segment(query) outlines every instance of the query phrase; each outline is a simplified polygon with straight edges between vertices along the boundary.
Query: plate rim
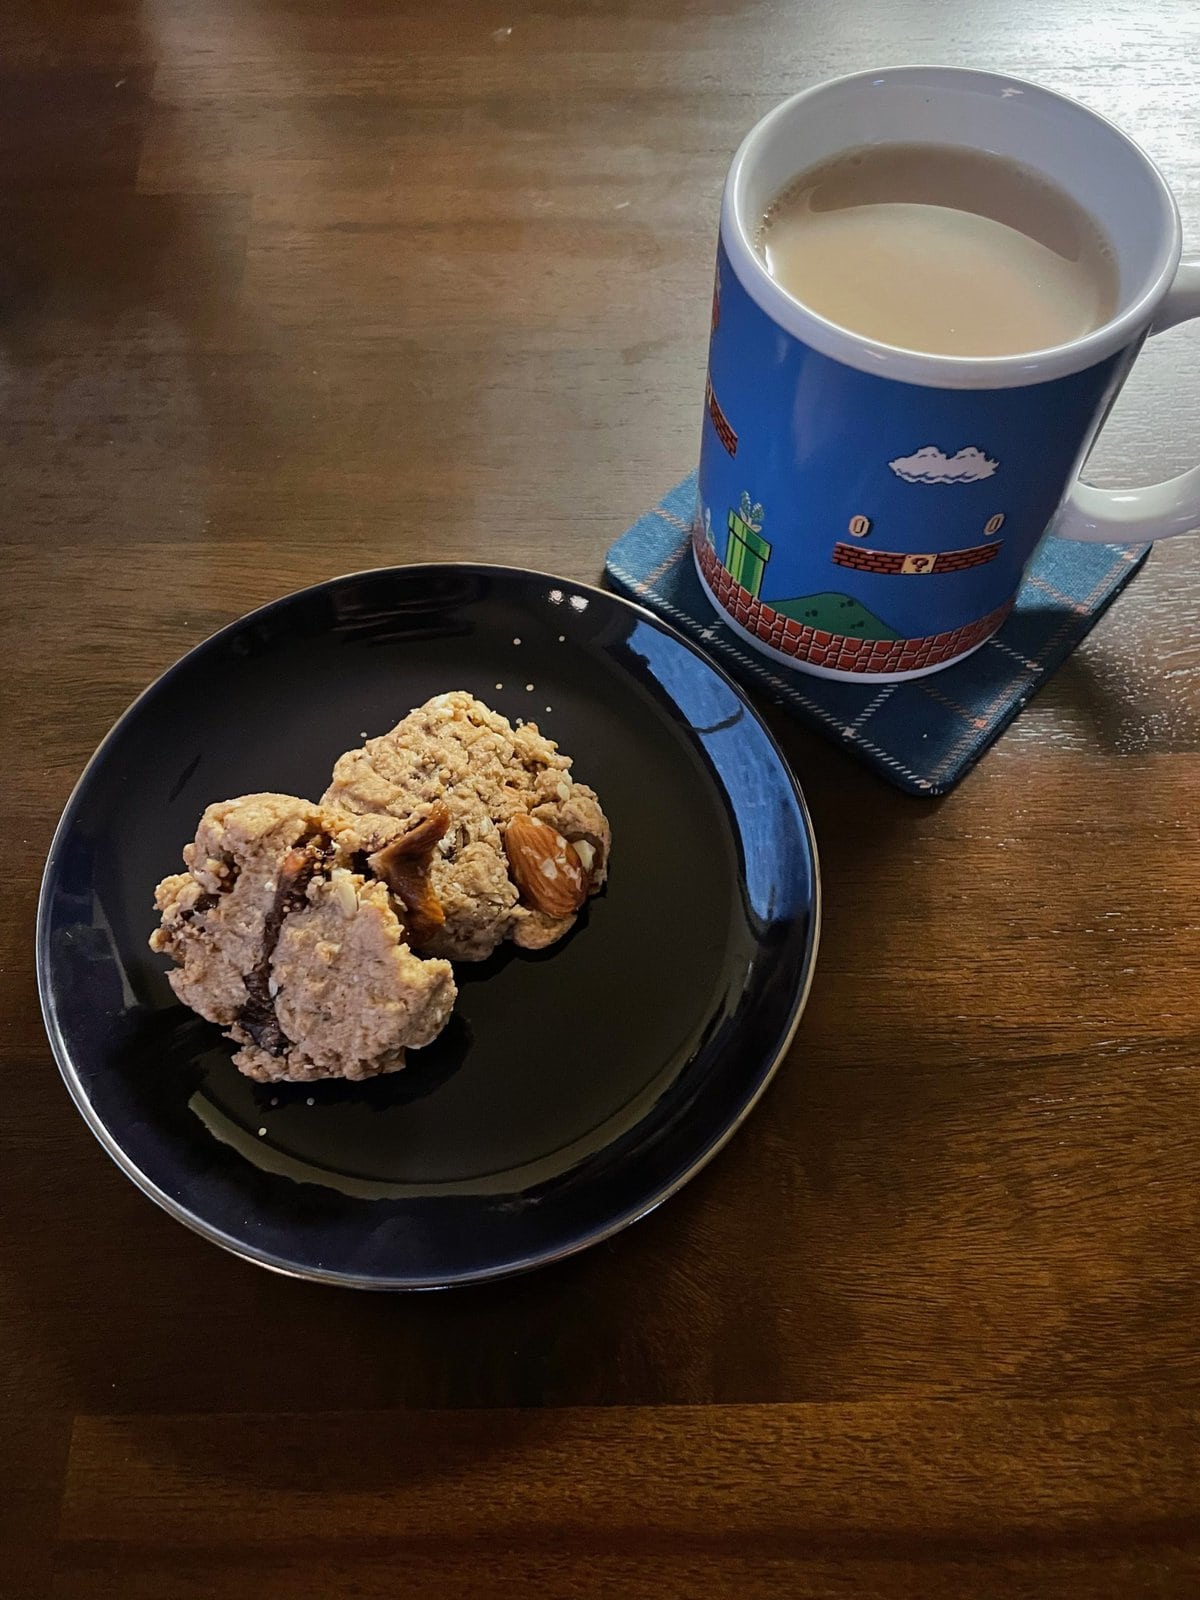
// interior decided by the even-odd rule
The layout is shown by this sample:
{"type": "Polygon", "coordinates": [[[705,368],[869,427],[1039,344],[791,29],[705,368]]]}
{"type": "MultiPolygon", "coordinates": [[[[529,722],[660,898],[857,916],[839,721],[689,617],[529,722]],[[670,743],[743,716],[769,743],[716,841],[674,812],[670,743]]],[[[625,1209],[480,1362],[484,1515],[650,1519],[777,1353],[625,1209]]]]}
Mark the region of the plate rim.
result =
{"type": "Polygon", "coordinates": [[[289,592],[240,615],[193,644],[141,690],[112,723],[77,776],[55,827],[40,880],[35,926],[35,968],[42,1021],[59,1073],[85,1124],[114,1164],[155,1205],[199,1236],[244,1261],[293,1280],[378,1292],[420,1293],[502,1281],[570,1258],[619,1234],[672,1198],[722,1151],[760,1102],[793,1044],[814,982],[821,933],[823,896],[819,853],[812,819],[797,776],[765,719],[736,680],[698,645],[646,607],[597,584],[504,563],[449,561],[404,563],[338,574],[289,592]],[[432,1278],[366,1276],[330,1268],[302,1266],[226,1233],[157,1186],[127,1153],[95,1109],[85,1091],[58,1023],[50,982],[49,911],[52,875],[82,790],[109,747],[147,699],[193,657],[233,631],[280,608],[342,583],[421,573],[475,573],[545,581],[594,595],[632,613],[682,646],[729,687],[752,715],[788,780],[798,808],[811,862],[812,908],[801,977],[795,991],[787,1030],[755,1089],[724,1128],[673,1178],[594,1230],[560,1248],[488,1269],[432,1278]]]}

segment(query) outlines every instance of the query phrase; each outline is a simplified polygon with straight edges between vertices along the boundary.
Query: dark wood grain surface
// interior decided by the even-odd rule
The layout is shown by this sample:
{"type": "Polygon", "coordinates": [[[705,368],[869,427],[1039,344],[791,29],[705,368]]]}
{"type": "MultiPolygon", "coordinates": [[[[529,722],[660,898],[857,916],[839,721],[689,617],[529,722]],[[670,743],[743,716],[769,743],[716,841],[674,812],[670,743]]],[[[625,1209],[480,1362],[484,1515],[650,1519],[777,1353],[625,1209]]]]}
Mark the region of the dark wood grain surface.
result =
{"type": "MultiPolygon", "coordinates": [[[[1007,0],[630,0],[436,4],[431,0],[9,0],[0,10],[0,504],[3,508],[3,823],[0,1260],[0,1592],[20,1597],[363,1596],[1192,1596],[1200,1567],[1200,540],[1166,546],[975,774],[942,804],[908,801],[785,720],[772,720],[807,790],[823,851],[827,911],[818,981],[791,1061],[739,1138],[677,1198],[624,1236],[556,1269],[500,1286],[425,1298],[371,1297],[280,1280],[218,1252],[156,1211],[110,1165],[63,1092],[39,1023],[31,955],[36,885],[55,819],[90,751],[133,695],[196,640],[265,599],[344,570],[432,557],[504,559],[594,580],[608,541],[695,462],[718,188],[740,134],[786,92],[838,72],[916,58],[998,66],[1073,92],[1132,131],[1174,183],[1193,248],[1200,248],[1200,12],[1191,1],[1007,0]]],[[[1095,458],[1098,482],[1147,481],[1189,464],[1200,440],[1200,327],[1149,347],[1095,458]]]]}

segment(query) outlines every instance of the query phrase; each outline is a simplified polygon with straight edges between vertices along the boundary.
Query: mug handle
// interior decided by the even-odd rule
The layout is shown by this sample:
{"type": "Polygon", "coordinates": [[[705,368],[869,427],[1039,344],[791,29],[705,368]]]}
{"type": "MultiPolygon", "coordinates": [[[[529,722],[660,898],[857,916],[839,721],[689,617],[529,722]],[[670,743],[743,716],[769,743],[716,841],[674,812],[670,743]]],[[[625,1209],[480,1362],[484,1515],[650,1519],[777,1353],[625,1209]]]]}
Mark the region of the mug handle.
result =
{"type": "MultiPolygon", "coordinates": [[[[1121,544],[1139,544],[1162,538],[1200,531],[1200,465],[1164,482],[1128,490],[1102,490],[1077,479],[1050,530],[1054,535],[1076,540],[1121,544]]],[[[1183,321],[1200,317],[1200,257],[1182,262],[1149,333],[1155,335],[1183,321]]]]}

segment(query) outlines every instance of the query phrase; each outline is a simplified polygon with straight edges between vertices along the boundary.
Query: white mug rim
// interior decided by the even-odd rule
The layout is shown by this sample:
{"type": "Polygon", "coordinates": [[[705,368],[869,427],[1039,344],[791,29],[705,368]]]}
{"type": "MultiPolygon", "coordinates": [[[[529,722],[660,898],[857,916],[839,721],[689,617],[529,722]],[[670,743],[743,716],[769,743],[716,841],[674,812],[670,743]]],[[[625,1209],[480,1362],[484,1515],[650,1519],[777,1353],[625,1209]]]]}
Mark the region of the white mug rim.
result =
{"type": "Polygon", "coordinates": [[[953,67],[912,65],[874,69],[826,80],[801,91],[774,107],[749,130],[734,156],[722,197],[720,233],[729,262],[744,290],[774,323],[818,352],[858,370],[927,387],[958,389],[1000,389],[1041,383],[1087,369],[1144,335],[1176,274],[1182,252],[1182,230],[1177,204],[1161,171],[1143,149],[1111,120],[1068,96],[1008,74],[953,67]],[[1016,88],[1077,118],[1101,125],[1130,149],[1157,191],[1166,223],[1154,267],[1131,300],[1101,326],[1072,341],[1040,351],[985,357],[931,354],[889,345],[852,332],[814,312],[772,280],[756,248],[745,212],[746,185],[761,148],[775,126],[806,101],[839,89],[846,89],[885,77],[892,82],[939,86],[1016,88]]]}

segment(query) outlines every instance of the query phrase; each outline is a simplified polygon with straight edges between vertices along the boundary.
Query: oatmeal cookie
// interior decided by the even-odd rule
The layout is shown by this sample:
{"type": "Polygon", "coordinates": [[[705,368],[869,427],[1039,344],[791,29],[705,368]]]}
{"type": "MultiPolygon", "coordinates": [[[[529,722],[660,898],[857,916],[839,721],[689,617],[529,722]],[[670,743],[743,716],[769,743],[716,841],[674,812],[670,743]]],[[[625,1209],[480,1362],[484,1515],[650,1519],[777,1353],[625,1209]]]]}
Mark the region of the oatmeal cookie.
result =
{"type": "Polygon", "coordinates": [[[572,762],[531,723],[515,726],[464,691],[440,694],[411,712],[394,729],[339,758],[321,804],[345,815],[371,870],[390,884],[408,907],[402,887],[397,887],[395,853],[405,851],[414,822],[425,825],[425,882],[432,893],[412,942],[425,953],[460,960],[484,960],[507,938],[528,949],[551,945],[573,926],[579,907],[606,881],[611,832],[594,790],[572,778],[572,762]]]}
{"type": "Polygon", "coordinates": [[[288,795],[258,794],[210,805],[183,856],[187,871],[163,879],[155,894],[162,921],[149,943],[179,964],[168,978],[180,1000],[221,1027],[239,1047],[233,1059],[241,1071],[257,1081],[305,1081],[334,1077],[364,1079],[403,1067],[404,1051],[430,1043],[445,1025],[457,996],[451,969],[445,960],[424,960],[413,954],[396,904],[385,885],[350,869],[357,841],[338,814],[288,795]]]}

